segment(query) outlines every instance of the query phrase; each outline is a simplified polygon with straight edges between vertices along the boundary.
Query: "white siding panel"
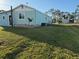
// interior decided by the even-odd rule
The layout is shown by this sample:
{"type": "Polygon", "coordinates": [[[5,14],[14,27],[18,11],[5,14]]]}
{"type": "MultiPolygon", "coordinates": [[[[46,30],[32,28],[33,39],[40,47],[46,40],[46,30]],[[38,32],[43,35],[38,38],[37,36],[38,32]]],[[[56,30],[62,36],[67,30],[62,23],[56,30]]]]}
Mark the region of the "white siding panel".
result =
{"type": "Polygon", "coordinates": [[[5,26],[9,26],[9,23],[8,14],[4,13],[2,14],[0,14],[0,25],[5,26]],[[4,15],[4,20],[3,18],[4,15]]]}
{"type": "Polygon", "coordinates": [[[20,24],[30,25],[29,24],[28,18],[32,18],[33,19],[31,23],[31,25],[35,25],[35,13],[34,9],[26,8],[24,6],[23,10],[22,8],[17,8],[19,9],[14,10],[13,14],[14,18],[13,16],[14,20],[14,23],[15,25],[20,24]],[[19,19],[19,13],[25,14],[24,15],[24,19],[19,19]]]}
{"type": "Polygon", "coordinates": [[[46,23],[51,24],[52,22],[52,18],[38,11],[36,11],[36,24],[41,25],[41,23],[46,23]]]}
{"type": "MultiPolygon", "coordinates": [[[[13,10],[13,23],[15,26],[18,25],[32,25],[37,26],[42,24],[40,23],[51,23],[52,22],[52,18],[47,16],[47,15],[44,14],[32,8],[26,7],[24,5],[23,9],[21,6],[13,10]],[[19,15],[20,13],[24,14],[24,19],[19,19],[19,15]],[[31,18],[32,20],[32,22],[29,22],[28,18],[31,18]]],[[[11,12],[9,12],[6,14],[7,13],[0,14],[0,25],[7,26],[9,26],[9,15],[11,15],[11,12]],[[3,16],[5,16],[5,19],[3,19],[3,16]]]]}

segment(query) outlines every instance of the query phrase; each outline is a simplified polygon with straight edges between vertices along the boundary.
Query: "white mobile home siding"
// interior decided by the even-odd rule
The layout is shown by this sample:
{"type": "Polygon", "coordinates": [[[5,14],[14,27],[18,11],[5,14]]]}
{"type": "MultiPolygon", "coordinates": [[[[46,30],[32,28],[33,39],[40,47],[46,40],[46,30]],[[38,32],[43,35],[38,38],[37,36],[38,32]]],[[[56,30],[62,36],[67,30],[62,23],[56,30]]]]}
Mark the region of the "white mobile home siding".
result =
{"type": "MultiPolygon", "coordinates": [[[[33,8],[23,5],[18,6],[18,7],[13,9],[13,24],[14,26],[24,26],[24,27],[29,25],[31,25],[31,26],[40,26],[42,23],[48,23],[48,24],[52,22],[52,18],[42,13],[39,11],[33,8]],[[22,14],[24,15],[24,18],[21,19],[19,17],[20,12],[22,14]],[[32,19],[32,22],[29,22],[28,18],[32,19]]],[[[9,16],[11,15],[11,11],[8,11],[8,12],[6,11],[5,13],[0,14],[0,25],[3,25],[3,26],[11,26],[9,25],[9,16]],[[5,16],[5,19],[3,19],[3,16],[5,16]],[[7,12],[7,13],[6,12],[7,12]]]]}
{"type": "Polygon", "coordinates": [[[28,8],[25,7],[21,8],[22,7],[15,9],[13,12],[14,25],[35,25],[35,13],[34,9],[30,8],[26,7],[28,8]],[[24,19],[19,19],[19,15],[20,13],[24,14],[24,19]],[[32,20],[31,24],[29,23],[28,18],[32,18],[32,20]]]}
{"type": "Polygon", "coordinates": [[[47,15],[44,14],[38,11],[36,11],[36,24],[41,25],[43,23],[51,24],[52,22],[52,18],[47,15]]]}
{"type": "Polygon", "coordinates": [[[9,16],[8,15],[10,14],[6,13],[1,13],[0,16],[0,25],[5,26],[9,26],[9,16]],[[3,19],[3,17],[4,17],[4,18],[3,19]]]}

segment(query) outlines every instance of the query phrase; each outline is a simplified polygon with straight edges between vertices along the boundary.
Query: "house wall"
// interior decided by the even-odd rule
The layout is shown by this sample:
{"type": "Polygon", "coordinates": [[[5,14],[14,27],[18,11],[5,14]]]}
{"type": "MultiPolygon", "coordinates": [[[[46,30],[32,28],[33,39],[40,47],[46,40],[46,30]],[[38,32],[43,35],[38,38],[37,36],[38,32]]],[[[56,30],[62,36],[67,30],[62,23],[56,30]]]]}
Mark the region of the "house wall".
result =
{"type": "Polygon", "coordinates": [[[34,9],[29,8],[27,7],[28,8],[24,7],[23,8],[21,7],[16,9],[13,11],[13,13],[14,25],[21,25],[25,26],[30,25],[35,25],[35,13],[34,9]],[[24,19],[19,19],[19,15],[20,13],[24,14],[24,19]],[[32,22],[29,22],[28,18],[32,18],[32,22]]]}
{"type": "Polygon", "coordinates": [[[32,9],[27,11],[26,9],[25,14],[26,18],[28,23],[26,24],[31,25],[36,25],[36,19],[35,14],[36,16],[35,11],[36,10],[32,9]],[[31,20],[33,21],[29,23],[28,17],[29,18],[33,19],[31,20]]]}
{"type": "MultiPolygon", "coordinates": [[[[27,25],[38,26],[42,24],[40,23],[51,23],[52,22],[52,18],[36,10],[36,9],[24,6],[23,5],[23,9],[22,6],[21,6],[15,9],[13,9],[13,22],[14,26],[29,26],[27,25]],[[20,13],[24,14],[24,19],[19,19],[19,15],[20,13]],[[32,22],[29,22],[28,18],[31,18],[32,20],[32,22]]],[[[10,26],[9,23],[9,17],[11,14],[11,12],[9,11],[1,14],[0,15],[0,25],[6,26],[10,26]],[[5,16],[5,19],[3,19],[3,16],[5,16]]]]}
{"type": "Polygon", "coordinates": [[[43,14],[37,11],[36,12],[36,23],[37,25],[41,25],[41,23],[45,22],[43,20],[45,19],[43,17],[45,16],[41,15],[43,14]]]}
{"type": "Polygon", "coordinates": [[[47,19],[47,23],[50,24],[52,24],[53,20],[51,19],[53,18],[46,15],[47,19]]]}
{"type": "Polygon", "coordinates": [[[48,23],[48,24],[52,23],[52,18],[38,11],[36,11],[36,23],[37,25],[41,25],[41,23],[48,23]]]}
{"type": "Polygon", "coordinates": [[[10,26],[9,23],[9,16],[8,18],[9,13],[3,13],[1,14],[0,15],[0,25],[5,26],[10,26]],[[3,18],[4,16],[4,20],[3,18]]]}
{"type": "Polygon", "coordinates": [[[69,20],[67,19],[62,19],[62,23],[65,24],[69,23],[69,20]]]}

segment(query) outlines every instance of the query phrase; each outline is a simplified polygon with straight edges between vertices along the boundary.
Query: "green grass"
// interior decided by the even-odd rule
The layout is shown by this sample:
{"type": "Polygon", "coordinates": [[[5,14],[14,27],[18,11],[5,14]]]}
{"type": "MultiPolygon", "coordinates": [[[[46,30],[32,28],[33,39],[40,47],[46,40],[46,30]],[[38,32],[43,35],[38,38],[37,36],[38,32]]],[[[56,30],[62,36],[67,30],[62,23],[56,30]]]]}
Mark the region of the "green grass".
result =
{"type": "Polygon", "coordinates": [[[32,28],[18,28],[4,27],[0,27],[0,59],[79,59],[79,27],[77,26],[54,26],[56,25],[48,27],[32,28]]]}

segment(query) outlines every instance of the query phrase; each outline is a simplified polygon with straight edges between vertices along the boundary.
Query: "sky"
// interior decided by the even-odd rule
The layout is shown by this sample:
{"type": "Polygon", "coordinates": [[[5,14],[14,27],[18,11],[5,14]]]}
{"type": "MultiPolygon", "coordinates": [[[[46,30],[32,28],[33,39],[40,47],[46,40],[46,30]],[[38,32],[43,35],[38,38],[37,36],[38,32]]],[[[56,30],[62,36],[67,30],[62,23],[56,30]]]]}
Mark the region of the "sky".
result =
{"type": "Polygon", "coordinates": [[[0,0],[0,11],[1,9],[5,10],[9,10],[11,5],[14,7],[18,6],[16,5],[24,4],[32,7],[42,12],[46,12],[48,10],[52,8],[56,9],[60,9],[61,11],[70,12],[74,12],[76,8],[77,5],[79,5],[79,0],[0,0]],[[28,1],[28,5],[27,3],[28,1]]]}

